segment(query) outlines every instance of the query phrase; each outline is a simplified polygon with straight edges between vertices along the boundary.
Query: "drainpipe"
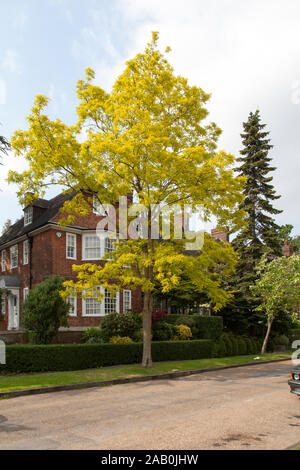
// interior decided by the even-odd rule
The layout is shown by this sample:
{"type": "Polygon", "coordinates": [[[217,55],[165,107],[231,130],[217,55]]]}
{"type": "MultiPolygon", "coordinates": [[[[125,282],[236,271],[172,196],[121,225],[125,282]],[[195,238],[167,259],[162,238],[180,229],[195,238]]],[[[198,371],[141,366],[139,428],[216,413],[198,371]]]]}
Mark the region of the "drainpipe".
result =
{"type": "Polygon", "coordinates": [[[33,238],[32,236],[28,236],[27,234],[27,238],[29,243],[29,288],[31,291],[32,287],[32,254],[33,238]]]}

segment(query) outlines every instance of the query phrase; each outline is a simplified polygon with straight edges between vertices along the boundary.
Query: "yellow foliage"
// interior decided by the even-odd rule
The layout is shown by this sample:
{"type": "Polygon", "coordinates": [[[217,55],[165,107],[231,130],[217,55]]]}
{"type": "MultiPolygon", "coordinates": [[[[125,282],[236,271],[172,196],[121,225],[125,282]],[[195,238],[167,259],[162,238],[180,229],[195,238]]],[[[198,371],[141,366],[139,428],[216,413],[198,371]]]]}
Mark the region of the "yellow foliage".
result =
{"type": "Polygon", "coordinates": [[[115,336],[110,338],[109,342],[113,344],[122,344],[131,343],[134,341],[129,337],[127,337],[115,336]]]}
{"type": "MultiPolygon", "coordinates": [[[[60,120],[52,120],[45,114],[49,99],[39,94],[28,118],[28,130],[17,130],[12,139],[12,146],[16,154],[25,158],[29,167],[25,172],[10,171],[8,180],[18,185],[18,196],[22,204],[28,203],[28,191],[41,198],[50,185],[58,185],[67,191],[78,190],[78,196],[64,204],[62,224],[73,223],[75,215],[86,215],[91,209],[91,201],[87,201],[83,194],[95,192],[102,203],[114,203],[121,195],[134,194],[137,202],[144,204],[150,213],[152,204],[163,204],[169,206],[188,204],[196,210],[196,205],[202,205],[204,219],[216,218],[219,226],[235,232],[242,224],[244,213],[239,208],[242,201],[243,178],[235,176],[232,167],[235,159],[232,155],[218,149],[218,137],[222,133],[215,123],[207,122],[208,111],[206,107],[210,95],[197,86],[191,86],[186,78],[174,75],[174,70],[157,47],[159,33],[155,32],[145,51],[127,62],[124,72],[117,78],[110,93],[105,91],[93,83],[95,72],[87,68],[85,80],[79,80],[77,86],[79,104],[77,108],[78,121],[69,127],[60,120]]],[[[119,243],[116,251],[111,254],[112,259],[102,267],[90,263],[72,267],[77,274],[77,282],[66,281],[66,297],[71,292],[89,292],[100,284],[113,294],[122,288],[141,288],[143,292],[153,292],[158,282],[164,293],[179,285],[182,274],[187,272],[195,286],[206,293],[217,311],[228,301],[231,295],[222,288],[222,284],[235,265],[235,254],[229,244],[214,241],[207,234],[203,248],[197,257],[185,256],[181,241],[161,242],[154,240],[130,240],[119,243]]]]}
{"type": "Polygon", "coordinates": [[[174,341],[185,340],[190,340],[192,337],[192,333],[190,327],[189,327],[186,325],[178,325],[174,328],[176,329],[176,334],[173,339],[174,341]]]}

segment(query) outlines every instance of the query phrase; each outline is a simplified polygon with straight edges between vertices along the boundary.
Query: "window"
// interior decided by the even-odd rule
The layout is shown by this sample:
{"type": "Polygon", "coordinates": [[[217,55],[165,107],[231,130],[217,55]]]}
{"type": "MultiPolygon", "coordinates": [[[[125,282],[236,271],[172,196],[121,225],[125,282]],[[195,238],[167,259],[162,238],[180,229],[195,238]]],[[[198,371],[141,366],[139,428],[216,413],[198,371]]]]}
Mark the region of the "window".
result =
{"type": "Polygon", "coordinates": [[[29,256],[29,244],[27,239],[25,242],[24,240],[23,247],[23,264],[26,265],[28,264],[29,256]]]}
{"type": "Polygon", "coordinates": [[[67,304],[68,302],[71,306],[70,310],[69,311],[69,316],[77,316],[77,296],[74,294],[72,294],[68,297],[67,304]]]}
{"type": "Polygon", "coordinates": [[[24,211],[24,226],[26,226],[32,223],[33,217],[33,207],[27,207],[24,211]]]}
{"type": "Polygon", "coordinates": [[[3,273],[6,269],[6,250],[3,250],[1,253],[1,267],[3,273]]]}
{"type": "Polygon", "coordinates": [[[105,288],[104,301],[104,311],[105,315],[112,313],[119,312],[119,305],[118,292],[115,296],[111,296],[110,292],[106,289],[105,288]]]}
{"type": "Polygon", "coordinates": [[[101,203],[99,201],[96,195],[94,195],[93,200],[93,212],[97,215],[101,216],[105,216],[107,215],[105,210],[101,203]]]}
{"type": "Polygon", "coordinates": [[[98,236],[96,235],[84,235],[83,238],[83,259],[88,260],[97,260],[101,259],[101,255],[100,240],[98,236]]]}
{"type": "Polygon", "coordinates": [[[123,293],[123,312],[125,313],[129,311],[131,311],[131,291],[129,290],[124,290],[123,293]]]}
{"type": "Polygon", "coordinates": [[[66,258],[69,259],[76,259],[76,235],[67,233],[66,238],[66,258]]]}
{"type": "Polygon", "coordinates": [[[24,288],[23,291],[23,303],[25,301],[29,291],[29,288],[24,288]]]}
{"type": "Polygon", "coordinates": [[[83,316],[103,316],[113,312],[119,313],[119,292],[112,298],[106,288],[104,291],[102,287],[98,286],[92,297],[86,297],[83,301],[83,316]],[[100,294],[104,295],[100,302],[98,299],[100,294]]]}
{"type": "Polygon", "coordinates": [[[109,238],[111,237],[106,237],[104,240],[104,253],[110,253],[115,250],[115,247],[114,242],[116,242],[116,240],[109,238]]]}
{"type": "Polygon", "coordinates": [[[92,297],[86,297],[83,301],[83,316],[101,316],[102,314],[102,301],[99,301],[98,298],[101,293],[101,288],[97,287],[92,297]]]}
{"type": "Polygon", "coordinates": [[[16,268],[18,265],[18,245],[15,245],[10,248],[10,261],[11,269],[16,268]]]}

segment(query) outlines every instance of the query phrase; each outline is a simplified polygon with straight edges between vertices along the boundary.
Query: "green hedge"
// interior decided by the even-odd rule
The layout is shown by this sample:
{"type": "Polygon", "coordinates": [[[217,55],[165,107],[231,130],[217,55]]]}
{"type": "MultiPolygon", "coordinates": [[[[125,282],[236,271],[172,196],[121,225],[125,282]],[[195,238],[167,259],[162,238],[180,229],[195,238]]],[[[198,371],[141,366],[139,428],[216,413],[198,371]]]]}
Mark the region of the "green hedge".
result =
{"type": "MultiPolygon", "coordinates": [[[[36,372],[79,370],[124,364],[140,363],[142,359],[142,355],[143,343],[129,343],[127,344],[83,344],[61,345],[8,345],[6,352],[6,365],[0,365],[0,373],[13,373],[36,372]]],[[[208,358],[212,357],[213,342],[209,340],[182,341],[172,342],[164,341],[152,343],[152,357],[155,362],[164,361],[208,358]]]]}
{"type": "Polygon", "coordinates": [[[219,341],[215,342],[213,346],[213,357],[223,357],[241,355],[246,355],[257,354],[261,352],[261,343],[259,340],[249,337],[235,337],[231,335],[227,334],[222,334],[219,341]]]}
{"type": "Polygon", "coordinates": [[[300,340],[300,328],[296,328],[298,329],[294,329],[290,330],[290,338],[291,342],[295,341],[296,340],[300,340]]]}
{"type": "Polygon", "coordinates": [[[184,324],[191,328],[194,339],[210,339],[215,341],[221,336],[223,329],[223,318],[218,316],[212,316],[190,315],[179,315],[171,314],[163,319],[164,322],[171,323],[175,325],[184,324]]]}

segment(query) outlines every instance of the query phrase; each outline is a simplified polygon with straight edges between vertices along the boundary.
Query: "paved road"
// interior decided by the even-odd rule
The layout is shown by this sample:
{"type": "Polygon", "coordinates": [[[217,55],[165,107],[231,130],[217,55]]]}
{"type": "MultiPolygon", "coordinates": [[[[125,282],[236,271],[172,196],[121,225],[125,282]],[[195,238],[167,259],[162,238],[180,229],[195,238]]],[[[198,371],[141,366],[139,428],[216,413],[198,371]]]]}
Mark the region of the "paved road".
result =
{"type": "Polygon", "coordinates": [[[285,449],[300,442],[300,399],[290,393],[287,383],[290,366],[290,361],[280,363],[205,373],[181,379],[121,385],[111,387],[24,397],[0,401],[0,449],[182,449],[285,449]]]}

